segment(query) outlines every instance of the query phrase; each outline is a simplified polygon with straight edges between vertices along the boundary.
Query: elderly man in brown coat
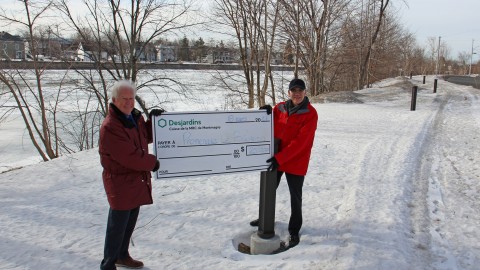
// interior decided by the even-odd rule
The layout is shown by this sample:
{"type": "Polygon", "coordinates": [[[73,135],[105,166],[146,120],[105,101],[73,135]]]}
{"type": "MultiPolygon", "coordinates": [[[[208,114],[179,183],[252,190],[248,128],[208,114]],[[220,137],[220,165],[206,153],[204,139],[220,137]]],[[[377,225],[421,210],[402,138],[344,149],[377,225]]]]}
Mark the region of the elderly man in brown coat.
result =
{"type": "Polygon", "coordinates": [[[112,88],[111,96],[112,102],[109,107],[108,114],[101,126],[100,132],[99,151],[101,163],[103,170],[103,182],[110,208],[108,218],[104,250],[104,256],[99,269],[106,270],[114,269],[118,266],[133,268],[143,268],[143,262],[132,259],[128,251],[130,239],[135,227],[139,212],[140,206],[153,203],[150,171],[157,171],[160,165],[156,157],[148,153],[148,144],[152,142],[151,115],[160,115],[164,111],[156,108],[150,112],[148,122],[144,121],[140,111],[134,108],[136,88],[130,81],[118,81],[112,88]]]}

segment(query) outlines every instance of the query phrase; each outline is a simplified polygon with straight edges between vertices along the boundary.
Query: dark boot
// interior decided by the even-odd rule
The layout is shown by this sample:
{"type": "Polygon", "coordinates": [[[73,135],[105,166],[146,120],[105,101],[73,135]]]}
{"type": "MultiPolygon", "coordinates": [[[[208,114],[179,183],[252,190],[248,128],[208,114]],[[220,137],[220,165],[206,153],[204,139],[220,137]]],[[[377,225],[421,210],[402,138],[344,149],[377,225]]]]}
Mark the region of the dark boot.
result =
{"type": "Polygon", "coordinates": [[[144,265],[143,262],[136,260],[135,260],[129,256],[127,258],[121,259],[117,259],[116,263],[114,264],[118,267],[123,267],[133,269],[138,269],[143,268],[144,265]]]}
{"type": "Polygon", "coordinates": [[[294,235],[290,235],[288,246],[288,248],[294,247],[295,246],[299,244],[300,240],[300,238],[298,234],[292,234],[294,235]]]}
{"type": "Polygon", "coordinates": [[[253,220],[250,222],[250,226],[254,227],[258,227],[259,225],[259,219],[255,219],[257,220],[253,220]]]}

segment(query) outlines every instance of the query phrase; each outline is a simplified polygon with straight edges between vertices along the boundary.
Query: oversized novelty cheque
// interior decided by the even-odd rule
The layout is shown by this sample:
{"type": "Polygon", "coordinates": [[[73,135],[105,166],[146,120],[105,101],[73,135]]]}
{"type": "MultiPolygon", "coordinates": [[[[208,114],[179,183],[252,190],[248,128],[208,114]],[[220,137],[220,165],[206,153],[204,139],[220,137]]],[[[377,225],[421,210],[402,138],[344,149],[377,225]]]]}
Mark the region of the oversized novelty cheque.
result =
{"type": "Polygon", "coordinates": [[[155,153],[160,163],[160,168],[155,175],[157,179],[242,172],[251,171],[263,171],[267,169],[269,164],[265,161],[273,155],[273,129],[272,114],[268,115],[265,110],[242,110],[244,111],[200,112],[169,112],[153,118],[154,146],[155,153]]]}

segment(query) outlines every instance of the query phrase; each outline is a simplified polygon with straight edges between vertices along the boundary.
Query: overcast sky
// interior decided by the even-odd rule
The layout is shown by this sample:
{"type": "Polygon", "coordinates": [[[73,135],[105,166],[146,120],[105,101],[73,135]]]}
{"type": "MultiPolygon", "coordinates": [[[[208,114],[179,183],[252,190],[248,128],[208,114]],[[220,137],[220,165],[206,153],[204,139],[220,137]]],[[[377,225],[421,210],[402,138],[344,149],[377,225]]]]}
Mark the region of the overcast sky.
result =
{"type": "Polygon", "coordinates": [[[396,4],[397,8],[399,5],[401,19],[406,28],[417,37],[417,42],[421,45],[426,45],[426,40],[430,37],[435,37],[438,43],[438,37],[441,36],[441,40],[446,42],[451,49],[451,53],[450,57],[457,58],[459,52],[464,51],[470,53],[472,48],[472,39],[474,39],[474,51],[478,54],[473,56],[474,61],[479,59],[480,49],[480,0],[406,0],[408,7],[404,4],[396,4]]]}

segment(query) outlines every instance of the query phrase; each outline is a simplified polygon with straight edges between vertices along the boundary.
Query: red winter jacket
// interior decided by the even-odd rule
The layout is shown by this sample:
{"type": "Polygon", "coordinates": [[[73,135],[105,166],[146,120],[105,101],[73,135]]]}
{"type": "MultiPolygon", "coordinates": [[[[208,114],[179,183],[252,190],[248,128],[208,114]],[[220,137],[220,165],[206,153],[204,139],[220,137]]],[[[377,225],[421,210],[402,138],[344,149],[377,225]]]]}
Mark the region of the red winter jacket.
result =
{"type": "Polygon", "coordinates": [[[133,109],[132,114],[138,128],[130,121],[125,116],[114,104],[110,104],[109,112],[102,124],[100,131],[99,150],[101,163],[104,169],[102,174],[104,186],[111,209],[118,210],[130,210],[145,204],[152,204],[153,202],[151,191],[151,176],[150,171],[156,166],[156,157],[148,153],[148,143],[152,143],[152,134],[150,120],[146,124],[139,110],[133,109]]]}
{"type": "Polygon", "coordinates": [[[296,175],[306,175],[307,171],[317,125],[318,116],[315,109],[306,98],[302,106],[295,112],[289,115],[286,102],[282,102],[276,105],[273,110],[274,116],[274,137],[280,139],[280,143],[278,153],[274,155],[279,165],[278,170],[296,175]]]}

